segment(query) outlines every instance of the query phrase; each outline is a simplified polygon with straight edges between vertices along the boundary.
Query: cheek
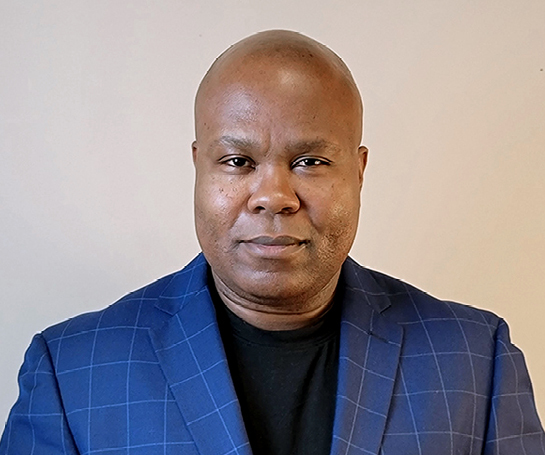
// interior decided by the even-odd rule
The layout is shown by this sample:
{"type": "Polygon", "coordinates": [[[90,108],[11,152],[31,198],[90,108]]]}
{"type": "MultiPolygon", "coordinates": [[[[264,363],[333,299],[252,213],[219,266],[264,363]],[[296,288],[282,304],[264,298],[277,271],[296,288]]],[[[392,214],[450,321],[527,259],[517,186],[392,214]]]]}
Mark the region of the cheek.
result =
{"type": "Polygon", "coordinates": [[[306,194],[309,196],[308,209],[311,214],[325,228],[331,227],[337,229],[348,224],[352,224],[358,218],[360,202],[360,195],[359,186],[352,180],[344,179],[332,182],[328,185],[320,185],[319,187],[309,188],[306,194]]]}
{"type": "Polygon", "coordinates": [[[315,204],[314,219],[316,220],[315,226],[322,235],[323,243],[323,251],[330,255],[342,255],[347,254],[353,242],[356,233],[359,216],[359,191],[351,190],[351,187],[344,186],[343,191],[339,191],[340,185],[338,189],[331,188],[325,199],[328,203],[315,204]]]}
{"type": "Polygon", "coordinates": [[[358,215],[358,207],[354,205],[350,206],[343,204],[339,204],[329,212],[327,229],[327,233],[326,235],[331,243],[343,244],[348,242],[352,242],[357,227],[358,215]]]}
{"type": "Polygon", "coordinates": [[[228,182],[222,182],[218,179],[210,178],[200,180],[196,186],[195,193],[195,218],[197,234],[201,243],[205,242],[209,245],[214,244],[219,244],[227,235],[227,233],[234,223],[240,211],[241,202],[237,196],[237,191],[233,191],[233,185],[228,182]]]}

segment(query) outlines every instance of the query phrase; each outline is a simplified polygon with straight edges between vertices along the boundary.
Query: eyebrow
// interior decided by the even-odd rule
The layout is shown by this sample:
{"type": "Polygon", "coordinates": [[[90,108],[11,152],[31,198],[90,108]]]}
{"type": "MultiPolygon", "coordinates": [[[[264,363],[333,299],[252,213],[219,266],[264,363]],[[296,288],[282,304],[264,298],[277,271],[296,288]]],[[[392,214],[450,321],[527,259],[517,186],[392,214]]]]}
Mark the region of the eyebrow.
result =
{"type": "Polygon", "coordinates": [[[340,150],[339,146],[324,139],[315,139],[317,140],[304,141],[299,141],[289,145],[289,150],[293,151],[299,154],[306,153],[314,151],[328,149],[326,150],[336,151],[340,150]]]}
{"type": "MultiPolygon", "coordinates": [[[[314,140],[302,140],[288,144],[287,149],[298,154],[311,152],[312,151],[327,149],[334,151],[340,150],[339,146],[324,139],[318,139],[314,140]]],[[[259,148],[259,142],[246,138],[227,135],[223,135],[218,139],[213,142],[213,145],[222,145],[232,147],[241,150],[254,150],[259,148]]]]}
{"type": "Polygon", "coordinates": [[[258,148],[258,142],[245,138],[236,137],[234,136],[224,135],[211,143],[214,145],[222,145],[232,147],[241,150],[249,150],[258,148]]]}

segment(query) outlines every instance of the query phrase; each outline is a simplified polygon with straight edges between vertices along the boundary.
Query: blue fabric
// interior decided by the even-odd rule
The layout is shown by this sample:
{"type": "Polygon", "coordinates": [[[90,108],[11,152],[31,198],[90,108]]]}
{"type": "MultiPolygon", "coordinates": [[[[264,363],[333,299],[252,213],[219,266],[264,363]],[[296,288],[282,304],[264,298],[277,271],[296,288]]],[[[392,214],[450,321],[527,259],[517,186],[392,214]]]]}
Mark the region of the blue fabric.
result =
{"type": "MultiPolygon", "coordinates": [[[[201,254],[183,270],[132,293],[102,311],[82,315],[52,327],[35,336],[27,352],[19,377],[20,397],[11,411],[0,445],[0,455],[36,454],[40,455],[75,454],[176,454],[191,455],[251,454],[207,286],[207,264],[201,254]]],[[[510,343],[507,325],[495,315],[463,305],[438,300],[402,282],[364,268],[349,259],[344,264],[340,282],[343,288],[340,354],[332,454],[429,455],[528,455],[545,454],[544,435],[536,411],[530,382],[522,353],[510,343]]]]}

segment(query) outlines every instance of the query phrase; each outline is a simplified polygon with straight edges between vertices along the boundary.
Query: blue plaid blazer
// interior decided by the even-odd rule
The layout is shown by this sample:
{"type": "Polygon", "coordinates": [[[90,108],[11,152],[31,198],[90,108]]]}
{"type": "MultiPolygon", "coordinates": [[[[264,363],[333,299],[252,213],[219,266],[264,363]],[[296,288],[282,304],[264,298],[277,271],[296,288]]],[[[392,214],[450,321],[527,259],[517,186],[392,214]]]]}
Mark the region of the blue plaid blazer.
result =
{"type": "MultiPolygon", "coordinates": [[[[102,311],[82,315],[52,327],[34,337],[19,375],[20,395],[9,416],[0,444],[0,455],[14,454],[195,455],[251,454],[236,394],[231,380],[207,284],[208,265],[201,254],[184,269],[128,295],[102,311]]],[[[544,455],[544,434],[536,411],[530,382],[522,353],[510,343],[507,325],[495,315],[466,306],[438,300],[398,280],[363,268],[349,258],[343,266],[341,282],[344,289],[336,408],[331,453],[350,455],[370,454],[391,455],[544,455]]]]}

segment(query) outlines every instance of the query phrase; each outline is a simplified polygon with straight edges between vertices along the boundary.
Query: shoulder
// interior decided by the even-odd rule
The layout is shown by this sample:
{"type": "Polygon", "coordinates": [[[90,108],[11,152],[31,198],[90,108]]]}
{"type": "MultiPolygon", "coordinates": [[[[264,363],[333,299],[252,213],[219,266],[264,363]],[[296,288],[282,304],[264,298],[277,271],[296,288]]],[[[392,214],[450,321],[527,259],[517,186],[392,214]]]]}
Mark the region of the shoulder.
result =
{"type": "Polygon", "coordinates": [[[497,315],[487,310],[476,308],[470,305],[439,299],[418,288],[399,279],[388,275],[362,266],[349,258],[345,266],[346,271],[354,276],[347,281],[352,285],[361,286],[361,292],[381,298],[383,302],[380,311],[388,318],[395,321],[399,324],[409,327],[413,325],[419,325],[433,323],[437,327],[455,325],[465,327],[472,326],[478,331],[483,331],[492,335],[503,321],[497,315]]]}
{"type": "MultiPolygon", "coordinates": [[[[374,310],[375,324],[392,328],[397,327],[402,329],[402,344],[401,357],[403,364],[417,375],[422,371],[429,371],[437,363],[446,371],[452,371],[453,377],[461,371],[470,371],[474,367],[482,371],[489,371],[498,351],[498,342],[502,339],[510,346],[506,323],[492,312],[467,305],[437,298],[403,281],[380,272],[370,270],[351,261],[349,267],[352,277],[347,280],[360,294],[359,302],[367,301],[374,310]]],[[[365,314],[361,309],[358,314],[365,314]]]]}
{"type": "Polygon", "coordinates": [[[97,330],[108,331],[112,333],[138,329],[145,330],[161,324],[176,310],[176,306],[182,302],[184,296],[195,292],[194,288],[201,288],[206,285],[206,270],[207,264],[201,253],[183,269],[163,277],[141,288],[129,293],[102,310],[81,314],[49,327],[42,332],[42,336],[48,344],[57,342],[61,340],[92,338],[97,330]]]}

